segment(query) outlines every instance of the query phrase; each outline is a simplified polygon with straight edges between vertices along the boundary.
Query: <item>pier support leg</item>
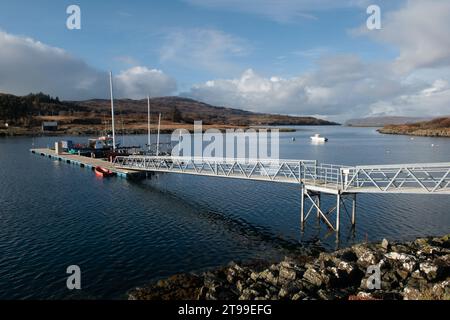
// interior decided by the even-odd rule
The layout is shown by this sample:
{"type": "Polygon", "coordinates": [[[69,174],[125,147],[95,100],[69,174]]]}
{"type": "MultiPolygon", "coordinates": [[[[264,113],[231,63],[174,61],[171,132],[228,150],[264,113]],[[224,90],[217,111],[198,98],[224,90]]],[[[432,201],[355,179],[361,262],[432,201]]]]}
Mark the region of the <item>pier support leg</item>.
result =
{"type": "Polygon", "coordinates": [[[357,193],[353,194],[352,205],[352,216],[351,220],[352,220],[351,222],[353,227],[355,227],[356,223],[356,194],[357,193]]]}
{"type": "Polygon", "coordinates": [[[337,195],[336,213],[336,224],[335,231],[338,232],[339,232],[340,228],[340,214],[341,200],[341,196],[339,192],[337,195]]]}
{"type": "Polygon", "coordinates": [[[301,227],[302,231],[304,228],[304,186],[302,183],[300,188],[301,192],[301,202],[300,206],[301,222],[301,227]]]}
{"type": "Polygon", "coordinates": [[[316,198],[317,210],[316,209],[317,213],[317,219],[320,219],[320,212],[319,208],[321,208],[321,195],[322,194],[318,193],[316,198]]]}

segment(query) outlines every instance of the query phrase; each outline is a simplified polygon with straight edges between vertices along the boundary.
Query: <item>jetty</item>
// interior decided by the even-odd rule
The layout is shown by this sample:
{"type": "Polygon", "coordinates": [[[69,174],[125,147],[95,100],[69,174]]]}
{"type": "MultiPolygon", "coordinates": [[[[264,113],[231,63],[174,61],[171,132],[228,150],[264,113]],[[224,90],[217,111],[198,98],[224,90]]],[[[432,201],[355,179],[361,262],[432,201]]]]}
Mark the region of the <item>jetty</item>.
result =
{"type": "Polygon", "coordinates": [[[393,194],[450,195],[450,163],[431,163],[359,166],[345,166],[319,163],[314,160],[291,160],[216,158],[176,157],[170,156],[146,156],[136,155],[115,157],[112,162],[105,160],[67,153],[43,148],[45,149],[30,149],[32,153],[60,161],[93,169],[98,166],[111,171],[121,178],[144,178],[159,173],[182,174],[211,177],[295,184],[299,186],[300,196],[300,220],[302,230],[307,220],[314,215],[320,220],[325,222],[329,228],[339,233],[340,229],[341,215],[345,212],[351,221],[352,228],[356,225],[357,194],[393,194]],[[335,197],[334,204],[330,207],[325,207],[324,196],[335,197]]]}
{"type": "Polygon", "coordinates": [[[103,159],[95,158],[88,157],[64,152],[58,153],[54,150],[47,148],[38,148],[34,149],[29,149],[31,153],[35,154],[55,160],[67,163],[68,164],[77,165],[83,168],[87,168],[93,170],[98,166],[104,168],[113,172],[116,176],[127,179],[138,178],[145,176],[141,171],[131,169],[123,168],[119,168],[109,161],[103,159]]]}
{"type": "Polygon", "coordinates": [[[352,227],[356,225],[356,207],[358,194],[433,194],[450,195],[450,163],[436,163],[354,166],[345,166],[319,163],[314,160],[247,159],[224,158],[140,156],[120,156],[115,158],[114,163],[116,168],[155,173],[155,172],[192,175],[260,181],[295,184],[299,186],[300,194],[300,217],[302,229],[309,217],[315,215],[333,230],[339,233],[341,214],[346,213],[351,220],[352,227]],[[335,197],[334,206],[325,208],[322,199],[325,195],[335,197]],[[331,216],[335,216],[335,223],[331,221],[331,216]]]}

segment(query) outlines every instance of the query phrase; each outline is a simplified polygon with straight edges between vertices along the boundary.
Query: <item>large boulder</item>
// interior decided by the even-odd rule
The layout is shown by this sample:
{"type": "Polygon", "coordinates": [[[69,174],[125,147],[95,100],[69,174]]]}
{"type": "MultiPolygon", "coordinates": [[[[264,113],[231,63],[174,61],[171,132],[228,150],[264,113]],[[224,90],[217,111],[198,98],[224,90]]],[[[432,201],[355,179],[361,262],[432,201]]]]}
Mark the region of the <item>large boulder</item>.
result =
{"type": "Polygon", "coordinates": [[[424,263],[420,263],[419,268],[420,270],[425,276],[428,280],[432,281],[436,279],[438,275],[438,266],[430,262],[422,262],[424,263]]]}
{"type": "Polygon", "coordinates": [[[385,254],[384,255],[390,262],[394,262],[394,264],[408,272],[411,273],[415,270],[417,263],[417,259],[413,256],[409,254],[396,252],[393,251],[385,254]]]}
{"type": "Polygon", "coordinates": [[[303,276],[304,279],[311,284],[317,287],[321,287],[324,283],[324,279],[325,280],[320,272],[315,269],[311,267],[307,269],[303,276]]]}

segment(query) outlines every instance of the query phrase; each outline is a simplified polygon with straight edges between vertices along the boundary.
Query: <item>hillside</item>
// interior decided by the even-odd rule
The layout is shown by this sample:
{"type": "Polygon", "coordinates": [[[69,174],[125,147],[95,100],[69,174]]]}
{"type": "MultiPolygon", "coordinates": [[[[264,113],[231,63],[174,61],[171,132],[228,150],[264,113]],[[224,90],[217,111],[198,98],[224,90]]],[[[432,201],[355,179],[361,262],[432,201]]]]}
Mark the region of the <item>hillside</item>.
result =
{"type": "MultiPolygon", "coordinates": [[[[99,134],[106,131],[111,125],[110,100],[104,99],[96,99],[84,101],[64,101],[39,93],[22,97],[6,94],[0,94],[0,135],[14,135],[37,134],[41,131],[40,127],[43,121],[58,121],[58,134],[99,134]],[[8,123],[8,128],[3,124],[8,123]]],[[[336,125],[334,123],[311,117],[298,117],[282,115],[260,114],[232,108],[218,107],[190,99],[178,97],[151,98],[152,123],[154,127],[157,122],[158,114],[162,113],[162,132],[170,132],[178,128],[192,129],[192,125],[195,120],[202,120],[205,129],[213,127],[218,129],[237,128],[244,128],[252,126],[287,125],[336,125]]],[[[116,128],[124,133],[144,133],[147,129],[147,100],[116,99],[115,102],[116,128]]]]}
{"type": "Polygon", "coordinates": [[[389,125],[382,128],[382,129],[377,130],[381,133],[388,134],[399,134],[419,136],[449,137],[450,137],[450,117],[440,117],[442,118],[437,118],[430,121],[424,121],[410,124],[396,125],[389,125]]]}
{"type": "Polygon", "coordinates": [[[370,117],[353,119],[346,121],[345,126],[366,127],[381,127],[389,125],[407,124],[411,123],[415,123],[423,121],[428,121],[433,118],[417,117],[389,116],[382,117],[370,117]]]}
{"type": "MultiPolygon", "coordinates": [[[[238,109],[214,106],[201,102],[186,98],[178,97],[151,98],[151,107],[152,113],[163,113],[163,119],[170,120],[176,120],[181,123],[193,123],[194,120],[202,120],[204,124],[235,125],[241,126],[270,125],[330,125],[337,124],[312,117],[297,117],[282,115],[265,114],[255,113],[238,109]]],[[[116,111],[125,115],[140,115],[147,114],[147,100],[119,99],[115,101],[116,111]]],[[[80,106],[96,112],[109,112],[110,108],[110,101],[98,99],[78,102],[80,106]]]]}

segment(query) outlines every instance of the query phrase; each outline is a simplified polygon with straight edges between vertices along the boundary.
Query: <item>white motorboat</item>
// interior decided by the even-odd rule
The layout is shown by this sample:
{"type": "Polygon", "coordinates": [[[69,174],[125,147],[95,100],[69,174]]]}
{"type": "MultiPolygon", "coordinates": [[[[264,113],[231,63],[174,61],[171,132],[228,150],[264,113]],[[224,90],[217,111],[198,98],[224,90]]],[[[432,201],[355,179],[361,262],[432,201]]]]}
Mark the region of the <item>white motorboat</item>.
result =
{"type": "Polygon", "coordinates": [[[321,137],[320,134],[315,134],[314,136],[310,137],[312,141],[312,142],[319,143],[323,143],[328,141],[328,138],[324,137],[321,137]]]}

